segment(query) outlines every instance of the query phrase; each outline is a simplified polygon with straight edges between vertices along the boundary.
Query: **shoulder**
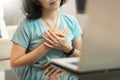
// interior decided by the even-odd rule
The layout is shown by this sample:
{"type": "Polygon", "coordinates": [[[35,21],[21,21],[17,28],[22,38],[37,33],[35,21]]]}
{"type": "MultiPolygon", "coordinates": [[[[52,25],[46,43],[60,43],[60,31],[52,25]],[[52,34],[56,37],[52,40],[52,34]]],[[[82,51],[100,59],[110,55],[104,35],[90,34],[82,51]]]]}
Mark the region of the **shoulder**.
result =
{"type": "Polygon", "coordinates": [[[18,26],[19,28],[28,29],[30,29],[36,20],[28,20],[27,18],[23,18],[19,21],[18,26]]]}
{"type": "Polygon", "coordinates": [[[25,18],[23,18],[19,21],[18,25],[22,25],[20,26],[23,27],[29,25],[31,22],[32,21],[25,18]]]}
{"type": "Polygon", "coordinates": [[[73,16],[63,12],[60,13],[61,15],[65,20],[74,21],[77,19],[73,16]]]}
{"type": "Polygon", "coordinates": [[[66,13],[61,12],[61,14],[62,20],[63,20],[69,24],[74,25],[77,23],[77,19],[73,16],[66,13]]]}
{"type": "Polygon", "coordinates": [[[28,33],[31,31],[31,26],[30,28],[31,21],[25,18],[23,18],[19,20],[18,26],[16,30],[16,33],[20,33],[22,32],[25,33],[23,32],[28,33]]]}

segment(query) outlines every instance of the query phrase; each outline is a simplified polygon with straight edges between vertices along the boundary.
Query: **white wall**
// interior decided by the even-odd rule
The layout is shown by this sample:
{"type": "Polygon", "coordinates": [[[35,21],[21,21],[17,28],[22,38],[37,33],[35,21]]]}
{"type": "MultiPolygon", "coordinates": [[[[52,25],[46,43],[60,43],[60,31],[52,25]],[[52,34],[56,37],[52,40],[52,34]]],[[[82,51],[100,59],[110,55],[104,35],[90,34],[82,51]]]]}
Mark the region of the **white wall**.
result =
{"type": "Polygon", "coordinates": [[[64,4],[61,8],[62,11],[67,13],[76,17],[76,11],[75,0],[69,0],[68,2],[64,4]]]}
{"type": "Polygon", "coordinates": [[[4,16],[6,24],[7,25],[14,25],[18,24],[18,21],[21,20],[19,19],[23,17],[23,14],[21,10],[22,2],[22,0],[4,0],[4,16]]]}
{"type": "Polygon", "coordinates": [[[86,24],[89,18],[88,14],[87,13],[83,14],[78,15],[80,14],[75,14],[77,13],[76,8],[76,4],[75,0],[70,0],[65,4],[61,7],[61,9],[62,11],[71,15],[77,18],[82,28],[84,28],[84,27],[86,24]]]}
{"type": "Polygon", "coordinates": [[[1,1],[0,4],[0,20],[3,19],[4,13],[3,5],[3,1],[1,1]]]}
{"type": "MultiPolygon", "coordinates": [[[[21,10],[22,4],[22,0],[4,0],[4,10],[5,8],[4,12],[5,18],[4,16],[5,20],[5,21],[7,25],[13,25],[17,24],[20,18],[24,16],[21,10]]],[[[76,8],[75,4],[75,0],[69,0],[69,2],[68,2],[64,5],[61,7],[61,10],[72,15],[76,17],[76,12],[75,8],[76,8]]]]}
{"type": "Polygon", "coordinates": [[[4,18],[4,5],[2,0],[0,2],[0,36],[4,38],[8,38],[8,36],[5,23],[4,18]]]}

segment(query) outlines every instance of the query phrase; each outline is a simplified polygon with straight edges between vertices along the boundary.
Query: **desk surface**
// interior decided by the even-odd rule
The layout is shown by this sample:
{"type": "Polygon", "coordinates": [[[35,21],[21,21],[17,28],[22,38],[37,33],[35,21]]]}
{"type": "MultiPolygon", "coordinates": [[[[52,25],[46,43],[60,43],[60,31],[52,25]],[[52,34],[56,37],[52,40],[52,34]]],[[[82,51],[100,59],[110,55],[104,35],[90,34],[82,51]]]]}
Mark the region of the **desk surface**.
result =
{"type": "Polygon", "coordinates": [[[120,80],[120,75],[119,77],[120,73],[120,70],[116,70],[118,71],[105,72],[101,73],[87,74],[83,75],[79,75],[79,79],[82,80],[120,80]]]}

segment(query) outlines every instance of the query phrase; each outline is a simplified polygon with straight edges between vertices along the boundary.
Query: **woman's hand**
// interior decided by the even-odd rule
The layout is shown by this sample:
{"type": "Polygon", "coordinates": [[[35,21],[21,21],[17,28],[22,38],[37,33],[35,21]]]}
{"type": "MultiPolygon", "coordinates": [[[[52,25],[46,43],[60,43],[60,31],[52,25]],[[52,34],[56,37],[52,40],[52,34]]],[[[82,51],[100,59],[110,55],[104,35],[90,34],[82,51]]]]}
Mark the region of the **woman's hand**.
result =
{"type": "Polygon", "coordinates": [[[65,29],[61,30],[55,31],[55,34],[60,37],[67,37],[67,36],[69,33],[67,29],[65,29]]]}
{"type": "Polygon", "coordinates": [[[60,70],[55,67],[56,66],[51,65],[51,63],[45,63],[44,66],[46,68],[44,68],[46,79],[47,80],[60,80],[60,76],[67,76],[67,73],[60,70]]]}
{"type": "Polygon", "coordinates": [[[68,51],[72,49],[72,46],[70,45],[69,44],[66,37],[67,37],[68,33],[69,33],[68,30],[64,29],[65,30],[54,32],[50,31],[52,30],[47,30],[49,31],[44,33],[48,36],[47,37],[45,36],[42,37],[44,38],[46,42],[44,44],[48,47],[56,49],[61,50],[65,52],[70,52],[68,51]]]}

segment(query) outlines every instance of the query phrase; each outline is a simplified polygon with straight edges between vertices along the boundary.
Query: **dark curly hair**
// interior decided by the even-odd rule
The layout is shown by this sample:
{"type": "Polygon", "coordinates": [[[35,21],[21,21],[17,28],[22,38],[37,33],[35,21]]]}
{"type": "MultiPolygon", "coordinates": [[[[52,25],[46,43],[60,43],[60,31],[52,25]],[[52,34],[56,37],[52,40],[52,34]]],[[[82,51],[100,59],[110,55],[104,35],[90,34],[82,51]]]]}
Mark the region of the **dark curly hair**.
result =
{"type": "MultiPolygon", "coordinates": [[[[41,6],[37,4],[37,0],[23,0],[23,11],[26,16],[27,19],[31,20],[40,18],[42,13],[41,8],[41,6]]],[[[60,6],[61,6],[69,0],[61,0],[60,6]]]]}

